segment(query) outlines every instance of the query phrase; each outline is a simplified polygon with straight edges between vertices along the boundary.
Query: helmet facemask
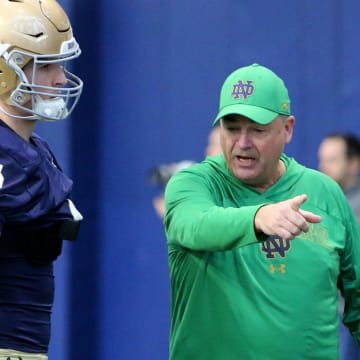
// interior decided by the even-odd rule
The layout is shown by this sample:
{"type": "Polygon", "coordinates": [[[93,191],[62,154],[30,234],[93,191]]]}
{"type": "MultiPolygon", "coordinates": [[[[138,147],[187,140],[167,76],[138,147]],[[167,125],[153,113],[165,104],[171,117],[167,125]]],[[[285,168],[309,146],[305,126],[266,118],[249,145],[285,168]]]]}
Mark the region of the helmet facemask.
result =
{"type": "Polygon", "coordinates": [[[55,121],[65,119],[74,109],[78,101],[82,91],[83,84],[81,79],[66,69],[68,61],[73,59],[79,56],[81,52],[78,44],[73,37],[72,39],[63,43],[59,54],[48,54],[44,55],[34,54],[20,49],[14,48],[9,52],[5,51],[2,55],[6,62],[6,65],[15,72],[18,78],[18,83],[15,89],[11,93],[7,101],[8,104],[24,111],[22,115],[14,114],[10,113],[0,106],[1,111],[13,117],[30,120],[37,119],[47,121],[55,121]],[[58,64],[62,67],[66,80],[66,85],[62,86],[45,86],[37,83],[37,68],[52,64],[58,64]],[[32,63],[32,75],[28,78],[24,72],[24,68],[28,63],[32,63]]]}

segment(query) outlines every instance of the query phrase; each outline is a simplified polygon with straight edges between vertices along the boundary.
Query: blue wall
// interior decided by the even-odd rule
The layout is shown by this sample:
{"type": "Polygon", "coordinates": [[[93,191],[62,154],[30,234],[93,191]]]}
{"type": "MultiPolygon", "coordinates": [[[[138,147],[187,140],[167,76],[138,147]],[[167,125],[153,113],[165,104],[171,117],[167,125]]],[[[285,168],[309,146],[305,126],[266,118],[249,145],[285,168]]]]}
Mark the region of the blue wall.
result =
{"type": "Polygon", "coordinates": [[[138,360],[166,360],[168,352],[169,320],[169,285],[166,244],[161,222],[152,208],[152,198],[161,191],[148,183],[148,170],[155,165],[185,159],[202,160],[209,130],[217,109],[220,86],[227,75],[238,67],[256,62],[272,68],[287,84],[292,101],[292,111],[296,118],[295,137],[286,151],[308,166],[317,167],[317,148],[322,137],[332,130],[350,130],[360,135],[359,118],[360,75],[358,41],[360,24],[357,18],[360,8],[357,0],[342,2],[331,0],[318,2],[311,0],[286,1],[214,0],[208,1],[112,0],[60,1],[69,12],[75,34],[83,50],[82,57],[74,62],[74,70],[84,79],[85,87],[80,103],[71,118],[60,124],[40,126],[38,131],[44,134],[75,181],[74,198],[85,218],[78,242],[66,245],[64,257],[56,263],[58,279],[50,360],[111,358],[138,360]]]}

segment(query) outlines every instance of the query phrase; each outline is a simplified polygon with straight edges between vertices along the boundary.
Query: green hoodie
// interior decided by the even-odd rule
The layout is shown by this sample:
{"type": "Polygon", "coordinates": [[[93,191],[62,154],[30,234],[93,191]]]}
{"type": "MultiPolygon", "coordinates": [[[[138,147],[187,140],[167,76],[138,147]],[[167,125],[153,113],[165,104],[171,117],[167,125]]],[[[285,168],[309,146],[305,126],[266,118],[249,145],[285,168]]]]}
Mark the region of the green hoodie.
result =
{"type": "Polygon", "coordinates": [[[167,237],[172,294],[172,321],[170,345],[170,360],[177,360],[335,360],[339,358],[338,286],[345,299],[346,308],[344,321],[360,344],[360,235],[358,223],[340,187],[331,179],[317,171],[306,168],[287,156],[281,156],[288,170],[275,184],[263,193],[242,183],[231,174],[222,155],[211,157],[178,173],[172,177],[166,189],[165,196],[167,210],[164,222],[167,237]],[[293,240],[284,240],[276,236],[257,236],[254,231],[254,216],[261,205],[286,200],[301,194],[308,194],[308,199],[301,208],[323,216],[320,224],[310,224],[310,229],[293,240]]]}

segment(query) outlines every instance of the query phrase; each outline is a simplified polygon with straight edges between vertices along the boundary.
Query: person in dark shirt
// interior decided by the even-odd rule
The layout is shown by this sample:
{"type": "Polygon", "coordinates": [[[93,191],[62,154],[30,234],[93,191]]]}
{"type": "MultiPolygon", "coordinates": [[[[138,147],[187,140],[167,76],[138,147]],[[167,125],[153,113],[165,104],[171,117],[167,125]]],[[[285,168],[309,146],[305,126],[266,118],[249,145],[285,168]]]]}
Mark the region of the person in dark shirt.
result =
{"type": "Polygon", "coordinates": [[[360,139],[353,133],[339,133],[332,133],[323,138],[318,150],[319,166],[319,170],[323,172],[335,180],[341,187],[354,211],[360,225],[360,179],[359,175],[360,171],[360,139]]]}
{"type": "Polygon", "coordinates": [[[61,253],[63,240],[76,240],[82,216],[70,199],[73,183],[63,172],[46,141],[34,132],[38,120],[52,122],[64,119],[72,112],[81,94],[83,84],[81,80],[66,69],[67,62],[79,56],[81,52],[78,44],[73,36],[72,27],[66,14],[56,0],[30,0],[22,1],[2,0],[0,4],[0,210],[0,359],[46,360],[50,338],[51,316],[54,297],[54,283],[53,262],[61,253]]]}
{"type": "MultiPolygon", "coordinates": [[[[355,214],[360,225],[360,179],[359,175],[360,167],[360,140],[355,133],[349,133],[336,132],[327,134],[322,140],[319,146],[318,152],[319,166],[319,170],[332,178],[339,184],[355,213],[355,214]]],[[[350,333],[345,325],[341,321],[340,334],[340,351],[342,360],[360,360],[360,348],[350,333]]],[[[343,317],[344,307],[344,299],[340,296],[340,304],[339,308],[340,316],[343,317]]]]}

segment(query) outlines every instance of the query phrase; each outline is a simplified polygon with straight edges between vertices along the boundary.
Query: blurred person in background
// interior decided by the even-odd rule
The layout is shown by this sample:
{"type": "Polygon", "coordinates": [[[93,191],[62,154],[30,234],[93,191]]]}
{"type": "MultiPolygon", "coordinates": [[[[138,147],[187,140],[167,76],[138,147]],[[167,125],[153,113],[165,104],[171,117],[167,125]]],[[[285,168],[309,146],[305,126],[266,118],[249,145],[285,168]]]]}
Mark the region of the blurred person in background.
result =
{"type": "MultiPolygon", "coordinates": [[[[159,185],[164,188],[172,175],[181,170],[195,163],[194,162],[186,160],[177,163],[173,163],[169,164],[161,165],[155,168],[150,171],[150,182],[155,185],[159,185]]],[[[220,141],[219,126],[215,126],[217,127],[212,128],[208,136],[208,140],[205,152],[205,156],[216,156],[222,153],[220,141]]],[[[163,219],[165,212],[165,204],[163,190],[161,194],[154,197],[153,200],[153,206],[156,212],[161,219],[163,219]]]]}
{"type": "Polygon", "coordinates": [[[220,140],[220,127],[218,126],[214,126],[216,127],[213,127],[208,136],[208,141],[205,153],[205,156],[216,156],[222,153],[222,150],[220,140]]]}
{"type": "MultiPolygon", "coordinates": [[[[359,176],[360,164],[360,140],[355,134],[349,133],[333,133],[326,136],[322,141],[319,147],[318,153],[319,165],[319,170],[331,177],[338,183],[344,192],[357,217],[358,222],[360,223],[360,180],[359,176]]],[[[360,349],[346,327],[342,323],[340,331],[340,351],[342,360],[360,360],[360,349]]],[[[344,306],[344,300],[341,298],[339,309],[340,315],[343,316],[344,306]]]]}
{"type": "Polygon", "coordinates": [[[331,177],[338,183],[343,190],[349,202],[353,208],[359,222],[360,224],[360,180],[359,176],[360,164],[360,140],[355,134],[347,133],[334,133],[326,136],[322,141],[319,147],[318,155],[319,161],[319,170],[331,177]]]}
{"type": "Polygon", "coordinates": [[[163,190],[166,185],[172,176],[179,171],[195,163],[189,160],[183,160],[183,161],[160,165],[151,169],[149,175],[149,179],[150,183],[156,186],[160,186],[162,188],[161,193],[153,198],[153,206],[156,212],[161,219],[164,217],[165,211],[165,206],[163,190]]]}

